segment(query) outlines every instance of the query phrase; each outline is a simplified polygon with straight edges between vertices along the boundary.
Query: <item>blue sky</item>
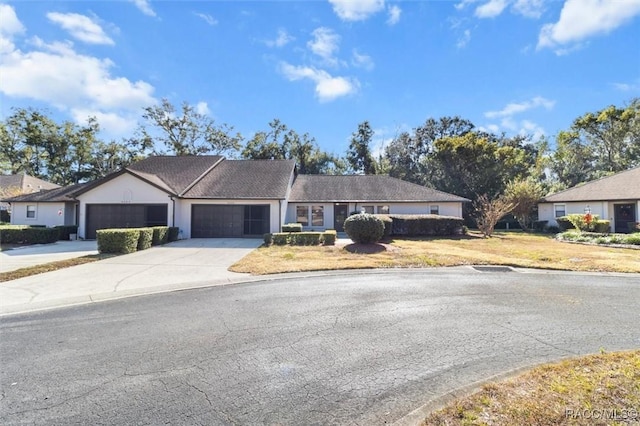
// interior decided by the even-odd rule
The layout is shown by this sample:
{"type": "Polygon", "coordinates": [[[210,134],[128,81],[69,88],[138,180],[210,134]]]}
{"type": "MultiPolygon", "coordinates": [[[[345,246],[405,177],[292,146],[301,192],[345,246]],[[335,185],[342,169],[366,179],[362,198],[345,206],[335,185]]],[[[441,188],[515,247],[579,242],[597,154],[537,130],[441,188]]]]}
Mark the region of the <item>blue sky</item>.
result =
{"type": "Polygon", "coordinates": [[[359,0],[299,1],[25,1],[0,3],[0,117],[8,116],[12,107],[46,108],[55,119],[82,122],[90,115],[98,117],[104,140],[132,136],[143,108],[167,97],[175,105],[187,101],[219,122],[230,124],[247,138],[266,126],[275,117],[300,133],[309,132],[324,150],[343,154],[358,123],[368,120],[376,132],[375,142],[377,150],[399,132],[419,126],[428,118],[457,114],[490,131],[553,137],[558,131],[569,128],[574,117],[612,105],[622,105],[640,94],[640,0],[493,0],[409,1],[359,0]]]}

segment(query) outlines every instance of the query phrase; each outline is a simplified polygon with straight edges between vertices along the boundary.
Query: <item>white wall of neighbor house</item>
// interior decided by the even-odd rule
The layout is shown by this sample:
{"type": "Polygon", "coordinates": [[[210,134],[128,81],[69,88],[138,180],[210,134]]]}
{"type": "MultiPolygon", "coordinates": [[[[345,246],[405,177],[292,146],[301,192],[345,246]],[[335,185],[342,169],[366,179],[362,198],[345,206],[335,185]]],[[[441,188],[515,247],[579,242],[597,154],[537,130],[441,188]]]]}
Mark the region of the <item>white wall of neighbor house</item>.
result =
{"type": "Polygon", "coordinates": [[[77,197],[79,201],[78,234],[84,238],[85,232],[86,208],[87,204],[168,204],[168,225],[171,226],[172,210],[172,204],[167,193],[127,173],[121,175],[98,186],[77,197]]]}
{"type": "Polygon", "coordinates": [[[280,213],[280,204],[279,200],[264,200],[222,199],[180,199],[176,200],[175,223],[180,228],[181,234],[181,238],[191,238],[191,217],[192,205],[196,204],[201,205],[269,205],[270,232],[279,232],[281,222],[284,218],[280,213]]]}
{"type": "Polygon", "coordinates": [[[11,224],[16,225],[43,225],[50,227],[68,224],[65,220],[67,214],[64,202],[23,202],[12,203],[11,224]]]}
{"type": "MultiPolygon", "coordinates": [[[[396,203],[372,202],[354,203],[348,203],[348,215],[355,211],[360,212],[364,209],[366,212],[378,214],[386,212],[388,207],[388,214],[436,214],[446,216],[462,217],[462,203],[457,202],[435,203],[396,203]]],[[[334,203],[302,203],[290,202],[287,208],[286,223],[298,223],[303,222],[305,207],[307,216],[306,225],[302,229],[309,230],[317,230],[332,229],[335,227],[334,220],[334,203]],[[318,208],[322,208],[323,212],[323,225],[313,223],[314,216],[318,220],[318,208]],[[298,213],[301,213],[301,217],[298,217],[298,213]]]]}
{"type": "Polygon", "coordinates": [[[613,228],[614,212],[613,203],[602,201],[593,201],[589,202],[571,202],[549,203],[542,203],[538,204],[538,220],[544,220],[548,221],[548,226],[557,226],[556,217],[559,217],[571,214],[585,214],[586,207],[589,207],[592,215],[597,215],[602,220],[610,220],[613,228]]]}

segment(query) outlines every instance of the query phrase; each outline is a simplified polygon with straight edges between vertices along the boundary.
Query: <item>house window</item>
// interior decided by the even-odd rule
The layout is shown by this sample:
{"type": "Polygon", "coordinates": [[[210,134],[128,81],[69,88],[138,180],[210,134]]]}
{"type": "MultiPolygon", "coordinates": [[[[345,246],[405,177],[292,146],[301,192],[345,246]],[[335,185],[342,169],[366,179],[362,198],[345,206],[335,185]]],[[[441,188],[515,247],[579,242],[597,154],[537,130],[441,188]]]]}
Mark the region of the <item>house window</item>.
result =
{"type": "Polygon", "coordinates": [[[36,218],[36,206],[34,205],[27,205],[26,216],[28,218],[36,218]]]}
{"type": "Polygon", "coordinates": [[[363,213],[374,214],[374,206],[362,206],[362,210],[365,212],[363,213]]]}
{"type": "Polygon", "coordinates": [[[296,209],[296,222],[302,224],[302,226],[308,226],[309,207],[307,206],[297,206],[296,209]]]}
{"type": "Polygon", "coordinates": [[[555,212],[555,216],[556,218],[565,216],[566,214],[566,205],[564,204],[557,204],[555,205],[554,206],[555,212]]]}
{"type": "Polygon", "coordinates": [[[430,214],[435,215],[439,215],[439,206],[437,205],[431,205],[430,208],[430,214]]]}
{"type": "Polygon", "coordinates": [[[320,226],[320,227],[324,226],[324,219],[323,206],[313,206],[312,209],[312,226],[320,226]]]}
{"type": "Polygon", "coordinates": [[[382,206],[377,206],[377,213],[380,214],[389,214],[389,207],[388,205],[384,205],[382,206]]]}

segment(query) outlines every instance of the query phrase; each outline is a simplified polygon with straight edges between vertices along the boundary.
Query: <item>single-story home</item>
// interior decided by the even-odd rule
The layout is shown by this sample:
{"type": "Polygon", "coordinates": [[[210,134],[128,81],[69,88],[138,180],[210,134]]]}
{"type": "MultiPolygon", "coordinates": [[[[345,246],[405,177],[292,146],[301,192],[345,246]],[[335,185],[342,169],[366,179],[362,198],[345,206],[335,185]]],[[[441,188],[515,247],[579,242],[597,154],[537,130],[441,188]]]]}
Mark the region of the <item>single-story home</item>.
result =
{"type": "Polygon", "coordinates": [[[278,232],[285,223],[302,223],[304,228],[317,230],[334,229],[341,231],[344,220],[352,212],[403,214],[435,214],[462,217],[462,205],[467,199],[386,176],[350,176],[298,175],[294,160],[229,160],[219,156],[153,156],[138,162],[96,181],[31,195],[24,195],[7,199],[14,207],[13,224],[67,224],[67,218],[77,224],[79,238],[94,239],[98,229],[117,227],[132,227],[162,225],[179,226],[181,238],[260,236],[268,232],[278,232]]]}
{"type": "Polygon", "coordinates": [[[638,214],[640,210],[640,166],[613,175],[596,180],[544,197],[538,205],[538,220],[546,220],[550,226],[557,226],[556,218],[570,214],[584,214],[589,211],[592,215],[598,215],[600,219],[611,221],[611,230],[615,232],[624,233],[628,232],[628,222],[639,222],[638,214]]]}
{"type": "MultiPolygon", "coordinates": [[[[3,198],[15,196],[22,194],[27,194],[60,187],[61,186],[23,173],[8,175],[0,175],[0,194],[3,198]]],[[[9,210],[9,203],[0,202],[0,210],[9,210]]]]}

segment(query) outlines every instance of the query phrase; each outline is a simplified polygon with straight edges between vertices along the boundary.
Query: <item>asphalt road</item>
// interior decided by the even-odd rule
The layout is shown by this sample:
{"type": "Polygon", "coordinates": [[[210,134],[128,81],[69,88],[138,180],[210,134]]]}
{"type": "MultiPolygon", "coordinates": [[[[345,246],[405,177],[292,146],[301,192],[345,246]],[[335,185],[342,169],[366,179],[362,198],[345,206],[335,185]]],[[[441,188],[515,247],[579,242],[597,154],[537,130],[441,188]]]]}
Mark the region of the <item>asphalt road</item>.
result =
{"type": "Polygon", "coordinates": [[[432,398],[502,372],[547,361],[605,350],[640,348],[640,275],[621,276],[559,273],[481,272],[468,267],[448,270],[383,272],[272,281],[175,292],[0,318],[0,424],[90,424],[94,425],[131,424],[382,424],[394,422],[432,398]]]}

